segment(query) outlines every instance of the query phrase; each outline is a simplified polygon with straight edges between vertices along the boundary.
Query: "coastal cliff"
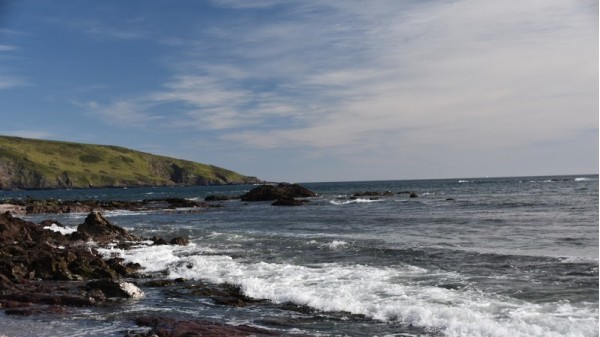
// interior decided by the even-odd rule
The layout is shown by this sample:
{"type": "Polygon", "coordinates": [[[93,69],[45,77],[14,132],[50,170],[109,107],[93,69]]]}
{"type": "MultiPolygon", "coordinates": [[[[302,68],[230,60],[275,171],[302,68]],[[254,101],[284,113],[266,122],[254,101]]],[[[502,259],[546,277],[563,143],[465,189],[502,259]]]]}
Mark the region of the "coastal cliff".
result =
{"type": "Polygon", "coordinates": [[[0,136],[0,189],[44,189],[67,188],[124,187],[154,186],[244,184],[260,183],[259,178],[246,176],[220,167],[141,152],[117,146],[96,145],[0,136]]]}

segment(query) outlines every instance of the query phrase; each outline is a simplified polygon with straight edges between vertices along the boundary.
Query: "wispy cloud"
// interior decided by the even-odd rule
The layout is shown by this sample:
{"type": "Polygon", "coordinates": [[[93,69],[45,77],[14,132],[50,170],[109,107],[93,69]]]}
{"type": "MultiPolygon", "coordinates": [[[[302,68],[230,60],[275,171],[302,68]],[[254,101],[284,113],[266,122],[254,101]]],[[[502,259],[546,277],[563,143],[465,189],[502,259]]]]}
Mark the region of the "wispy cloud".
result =
{"type": "Polygon", "coordinates": [[[0,44],[0,52],[8,52],[17,50],[17,47],[12,45],[4,45],[0,44]]]}
{"type": "Polygon", "coordinates": [[[12,130],[10,131],[0,131],[0,134],[10,136],[20,137],[24,138],[43,139],[51,139],[55,138],[55,135],[51,133],[46,131],[34,130],[12,130]]]}
{"type": "Polygon", "coordinates": [[[121,24],[113,26],[97,20],[89,19],[80,19],[69,22],[69,25],[76,30],[77,30],[101,39],[111,39],[134,40],[148,37],[146,33],[138,28],[129,26],[124,26],[121,24]]]}
{"type": "Polygon", "coordinates": [[[16,87],[20,87],[29,85],[27,81],[23,78],[16,76],[11,75],[7,75],[0,73],[0,90],[16,88],[16,87]]]}
{"type": "MultiPolygon", "coordinates": [[[[177,49],[171,57],[173,76],[157,90],[129,100],[122,100],[93,109],[110,120],[160,122],[163,126],[168,114],[171,127],[204,130],[219,130],[221,139],[252,147],[268,148],[293,148],[315,155],[383,151],[392,156],[415,152],[414,148],[436,147],[439,152],[451,148],[464,152],[523,146],[561,134],[574,134],[591,123],[597,124],[598,65],[597,60],[597,11],[592,3],[555,0],[542,2],[525,0],[515,7],[513,3],[463,0],[406,3],[395,1],[350,2],[338,1],[261,2],[252,6],[259,8],[278,6],[280,16],[266,20],[246,20],[222,26],[203,27],[194,39],[169,39],[177,49]],[[177,106],[169,114],[156,108],[168,104],[177,106]]],[[[244,10],[248,2],[217,1],[219,5],[244,10]]]]}
{"type": "Polygon", "coordinates": [[[111,103],[103,105],[95,101],[80,102],[76,101],[70,102],[79,107],[84,109],[94,116],[102,120],[106,123],[125,128],[143,128],[158,121],[163,119],[163,116],[150,114],[148,110],[154,105],[142,99],[136,99],[128,100],[124,99],[115,101],[111,103]]]}

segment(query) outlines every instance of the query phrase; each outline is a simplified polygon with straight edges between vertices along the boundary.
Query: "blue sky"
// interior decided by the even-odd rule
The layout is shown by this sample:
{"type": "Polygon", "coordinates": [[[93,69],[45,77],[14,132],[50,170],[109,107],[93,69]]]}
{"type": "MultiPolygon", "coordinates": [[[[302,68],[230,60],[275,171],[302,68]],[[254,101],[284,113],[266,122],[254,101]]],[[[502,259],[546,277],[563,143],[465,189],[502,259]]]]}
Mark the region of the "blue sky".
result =
{"type": "Polygon", "coordinates": [[[28,137],[123,146],[148,152],[213,164],[274,181],[323,181],[401,179],[598,173],[598,1],[552,0],[311,1],[241,0],[187,1],[0,1],[0,134],[28,137]]]}

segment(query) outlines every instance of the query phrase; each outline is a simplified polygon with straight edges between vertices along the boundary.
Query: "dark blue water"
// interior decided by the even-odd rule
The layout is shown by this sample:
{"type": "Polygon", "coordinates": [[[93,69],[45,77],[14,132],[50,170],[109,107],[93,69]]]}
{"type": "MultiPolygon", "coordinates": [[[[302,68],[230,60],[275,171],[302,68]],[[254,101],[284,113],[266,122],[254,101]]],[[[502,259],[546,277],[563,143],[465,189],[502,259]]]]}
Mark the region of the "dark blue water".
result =
{"type": "MultiPolygon", "coordinates": [[[[574,176],[363,182],[309,183],[302,184],[320,194],[302,207],[274,207],[267,203],[246,203],[236,200],[222,202],[222,207],[190,213],[184,211],[140,213],[128,212],[108,212],[108,219],[142,236],[188,236],[193,244],[186,247],[141,247],[132,251],[104,250],[104,254],[119,254],[128,260],[142,264],[149,273],[165,273],[169,277],[239,285],[245,294],[268,302],[243,308],[233,308],[217,305],[203,297],[170,297],[166,290],[146,289],[146,298],[109,307],[72,311],[72,320],[46,316],[18,319],[0,316],[0,325],[6,326],[6,336],[122,336],[124,330],[134,328],[130,318],[147,313],[160,313],[185,318],[209,318],[231,324],[250,324],[281,331],[324,336],[598,336],[598,176],[574,176]],[[351,199],[353,193],[364,191],[391,191],[395,195],[372,200],[367,197],[351,199]],[[415,191],[420,197],[411,199],[406,191],[415,191]],[[291,303],[304,310],[290,310],[291,303]]],[[[137,200],[169,197],[202,198],[210,194],[240,195],[254,186],[1,192],[0,198],[23,198],[28,195],[36,198],[137,200]]],[[[51,217],[73,227],[82,221],[86,214],[29,217],[35,221],[51,217]]]]}

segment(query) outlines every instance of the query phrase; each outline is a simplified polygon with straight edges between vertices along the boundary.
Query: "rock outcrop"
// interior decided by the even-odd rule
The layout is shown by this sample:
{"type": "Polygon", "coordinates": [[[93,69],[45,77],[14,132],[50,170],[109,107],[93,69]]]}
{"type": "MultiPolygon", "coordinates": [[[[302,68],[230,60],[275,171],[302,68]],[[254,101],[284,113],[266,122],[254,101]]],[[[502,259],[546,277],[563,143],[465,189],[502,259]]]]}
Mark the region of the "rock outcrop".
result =
{"type": "Polygon", "coordinates": [[[86,218],[84,222],[77,227],[77,232],[87,235],[93,238],[97,241],[104,242],[109,242],[112,240],[125,240],[130,241],[137,240],[137,238],[129,233],[123,228],[113,225],[98,212],[91,212],[86,218]]]}
{"type": "Polygon", "coordinates": [[[102,279],[97,280],[92,280],[86,284],[86,290],[89,292],[95,291],[100,292],[107,298],[140,298],[144,296],[144,292],[135,285],[131,283],[122,280],[102,279]]]}
{"type": "Polygon", "coordinates": [[[106,261],[85,242],[91,238],[97,242],[140,240],[122,228],[111,224],[99,213],[90,213],[77,232],[62,234],[58,231],[46,229],[51,222],[56,229],[62,226],[51,221],[45,221],[40,225],[14,217],[8,212],[0,215],[0,308],[11,309],[8,313],[18,315],[25,315],[52,310],[48,307],[39,306],[92,305],[110,297],[119,297],[128,298],[141,296],[141,291],[131,284],[119,280],[120,277],[129,277],[141,267],[131,263],[123,265],[123,260],[114,258],[106,261]],[[104,279],[100,281],[85,282],[96,279],[104,279]]]}
{"type": "Polygon", "coordinates": [[[279,199],[288,199],[312,197],[317,196],[316,193],[297,184],[289,184],[281,183],[277,185],[261,185],[253,189],[240,197],[242,201],[273,201],[279,199]]]}
{"type": "Polygon", "coordinates": [[[145,199],[140,201],[123,201],[113,200],[109,201],[89,200],[62,200],[50,199],[40,200],[28,198],[23,200],[17,199],[6,199],[0,201],[0,210],[9,211],[14,215],[51,213],[55,214],[68,213],[88,213],[94,211],[123,210],[138,211],[165,210],[171,210],[179,208],[193,208],[197,209],[211,207],[203,201],[190,200],[182,198],[145,199]]]}

